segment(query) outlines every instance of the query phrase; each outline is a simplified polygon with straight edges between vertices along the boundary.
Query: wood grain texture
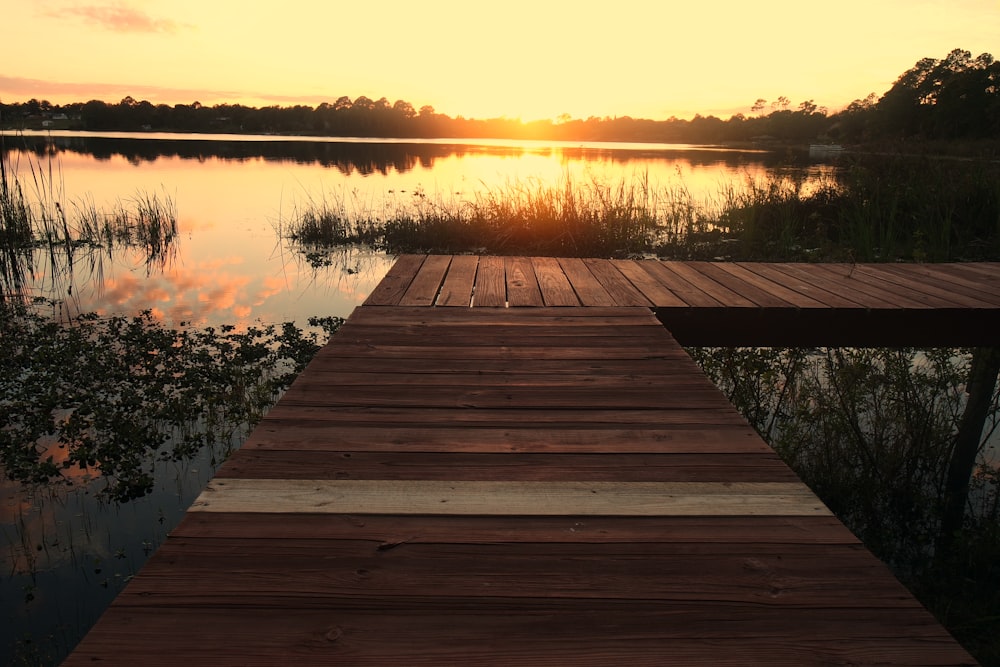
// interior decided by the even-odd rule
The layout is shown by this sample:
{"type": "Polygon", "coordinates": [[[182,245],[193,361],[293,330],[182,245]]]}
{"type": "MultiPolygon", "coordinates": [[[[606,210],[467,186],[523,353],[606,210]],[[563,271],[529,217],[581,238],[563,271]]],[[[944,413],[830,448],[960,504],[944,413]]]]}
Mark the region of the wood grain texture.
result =
{"type": "Polygon", "coordinates": [[[805,516],[829,514],[829,510],[800,482],[582,482],[578,481],[506,482],[419,480],[348,480],[228,479],[218,478],[210,483],[188,511],[365,514],[491,515],[551,516],[555,515],[674,516],[678,515],[717,516],[767,515],[772,516],[805,516]]]}
{"type": "Polygon", "coordinates": [[[896,267],[700,264],[572,259],[403,256],[227,462],[165,542],[66,661],[70,664],[359,665],[663,665],[973,664],[971,658],[801,482],[710,383],[652,312],[661,308],[692,321],[762,335],[779,326],[796,340],[818,321],[834,332],[842,318],[850,329],[875,321],[938,333],[931,319],[945,309],[950,322],[994,322],[1000,275],[993,266],[896,267]]]}

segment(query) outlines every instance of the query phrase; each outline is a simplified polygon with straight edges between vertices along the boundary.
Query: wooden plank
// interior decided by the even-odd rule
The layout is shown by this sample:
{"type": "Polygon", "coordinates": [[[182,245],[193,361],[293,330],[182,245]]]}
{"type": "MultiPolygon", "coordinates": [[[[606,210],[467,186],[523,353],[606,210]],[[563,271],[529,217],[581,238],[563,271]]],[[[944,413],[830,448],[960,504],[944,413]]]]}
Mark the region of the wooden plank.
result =
{"type": "Polygon", "coordinates": [[[903,287],[913,292],[923,294],[937,299],[942,308],[947,308],[947,304],[951,304],[951,308],[995,308],[993,304],[986,302],[978,296],[969,296],[953,286],[939,286],[925,277],[910,271],[898,271],[892,265],[882,266],[865,265],[857,270],[881,281],[903,287]]]}
{"type": "Polygon", "coordinates": [[[451,256],[430,255],[424,261],[406,292],[400,300],[400,305],[407,306],[429,306],[434,304],[451,260],[451,256]]]}
{"type": "Polygon", "coordinates": [[[656,280],[640,266],[640,262],[635,260],[611,260],[614,265],[649,301],[654,307],[684,307],[688,305],[669,289],[656,280]]]}
{"type": "Polygon", "coordinates": [[[603,286],[619,306],[634,306],[649,307],[653,304],[619,271],[615,265],[607,260],[599,259],[583,259],[586,265],[597,280],[603,286]]]}
{"type": "Polygon", "coordinates": [[[266,666],[287,662],[291,655],[299,666],[348,664],[359,667],[469,665],[500,667],[512,665],[566,665],[596,667],[625,663],[632,667],[661,667],[666,664],[709,665],[716,667],[832,665],[895,665],[951,667],[976,664],[924,609],[841,608],[790,609],[771,605],[725,603],[546,598],[520,599],[481,596],[460,598],[392,597],[362,599],[352,596],[314,606],[302,605],[309,600],[307,592],[266,599],[244,596],[239,607],[217,603],[208,594],[200,604],[181,606],[159,605],[125,591],[121,607],[111,609],[105,622],[87,637],[63,666],[72,667],[110,660],[107,647],[114,646],[113,663],[151,667],[174,667],[179,664],[266,666]]]}
{"type": "Polygon", "coordinates": [[[808,265],[763,263],[743,263],[745,268],[773,282],[784,286],[791,290],[820,303],[827,308],[846,310],[860,310],[862,306],[839,293],[840,286],[819,280],[811,282],[806,279],[809,275],[808,265]]]}
{"type": "Polygon", "coordinates": [[[593,275],[581,259],[570,258],[568,259],[558,259],[559,263],[583,306],[618,306],[615,300],[593,275]]]}
{"type": "Polygon", "coordinates": [[[519,309],[515,311],[490,308],[468,310],[462,309],[445,309],[434,311],[421,307],[398,307],[388,309],[362,308],[356,309],[344,326],[348,327],[363,324],[376,326],[423,325],[445,326],[456,324],[463,326],[494,326],[498,324],[524,326],[550,326],[554,324],[564,327],[579,325],[589,326],[627,324],[652,324],[658,326],[647,310],[637,308],[597,307],[578,308],[546,307],[519,309]]]}
{"type": "Polygon", "coordinates": [[[402,255],[396,260],[380,283],[374,288],[365,301],[363,305],[382,306],[393,306],[398,304],[409,287],[423,263],[426,256],[420,255],[402,255]]]}
{"type": "Polygon", "coordinates": [[[194,605],[208,595],[219,604],[236,608],[251,605],[245,581],[256,581],[253,597],[279,607],[296,603],[282,599],[307,597],[310,607],[337,604],[348,598],[386,599],[469,599],[477,596],[527,600],[545,598],[653,601],[670,604],[704,604],[705,600],[785,609],[789,613],[802,609],[858,609],[859,598],[882,610],[911,610],[914,604],[900,584],[884,576],[886,567],[856,545],[743,545],[739,552],[723,544],[671,544],[662,542],[511,544],[434,544],[405,542],[379,549],[367,541],[319,539],[311,534],[280,540],[254,537],[222,539],[208,538],[168,544],[159,558],[168,559],[188,577],[187,585],[178,586],[178,575],[164,568],[133,587],[125,603],[144,607],[152,599],[164,605],[194,605]],[[235,564],[232,553],[242,554],[235,564]]]}
{"type": "Polygon", "coordinates": [[[452,257],[437,302],[438,306],[467,307],[471,306],[477,268],[479,261],[478,257],[464,255],[452,257]]]}
{"type": "Polygon", "coordinates": [[[756,271],[754,263],[742,264],[723,262],[715,265],[720,269],[730,274],[779,302],[791,305],[796,308],[827,308],[826,304],[790,288],[765,276],[763,272],[756,271]]]}
{"type": "Polygon", "coordinates": [[[507,298],[509,307],[539,307],[544,305],[532,264],[530,259],[522,257],[506,257],[505,262],[505,272],[507,284],[507,298]]]}
{"type": "Polygon", "coordinates": [[[808,516],[829,514],[829,510],[801,483],[754,482],[732,483],[686,482],[483,482],[416,480],[397,481],[375,480],[321,480],[226,479],[218,478],[210,482],[188,511],[286,513],[488,515],[548,516],[559,515],[669,516],[678,515],[779,515],[808,516]]]}
{"type": "Polygon", "coordinates": [[[979,276],[965,270],[961,265],[947,264],[908,264],[904,265],[892,264],[886,264],[882,269],[931,281],[936,285],[950,290],[954,290],[964,295],[974,297],[993,306],[1000,306],[1000,283],[992,285],[987,281],[983,281],[979,276]]]}
{"type": "Polygon", "coordinates": [[[531,259],[545,305],[550,307],[573,306],[581,305],[567,277],[556,259],[545,257],[533,257],[531,259]]]}
{"type": "Polygon", "coordinates": [[[689,308],[719,308],[723,305],[712,296],[694,285],[671,269],[665,262],[657,261],[639,262],[638,266],[651,275],[656,281],[681,299],[689,308]]]}
{"type": "Polygon", "coordinates": [[[277,451],[422,453],[429,452],[476,453],[602,453],[613,447],[617,453],[683,453],[759,455],[773,452],[742,419],[726,419],[717,414],[707,423],[689,423],[694,419],[690,414],[665,424],[647,424],[648,416],[632,414],[633,424],[627,425],[597,421],[584,422],[581,414],[569,414],[561,421],[545,421],[528,426],[505,423],[490,423],[484,418],[477,421],[464,414],[464,421],[447,420],[447,413],[435,419],[422,420],[422,411],[414,410],[409,412],[379,413],[365,421],[362,416],[326,411],[306,420],[269,414],[258,426],[240,450],[245,453],[260,449],[277,451]]]}
{"type": "Polygon", "coordinates": [[[502,257],[480,257],[473,300],[474,306],[491,307],[504,307],[507,301],[505,271],[505,265],[502,257]]]}
{"type": "Polygon", "coordinates": [[[697,289],[711,296],[717,301],[728,308],[760,308],[756,303],[718,281],[718,273],[709,262],[685,262],[669,261],[661,263],[664,267],[682,277],[697,289]]]}
{"type": "Polygon", "coordinates": [[[849,265],[810,264],[810,272],[823,276],[833,281],[838,281],[842,284],[841,291],[845,293],[855,293],[858,297],[867,301],[867,297],[872,297],[879,302],[888,303],[890,308],[901,309],[924,309],[933,308],[922,295],[908,294],[905,290],[895,289],[890,285],[871,277],[849,265]]]}
{"type": "Polygon", "coordinates": [[[195,512],[187,515],[171,534],[180,538],[243,538],[254,535],[264,538],[280,539],[310,536],[320,539],[340,539],[363,540],[379,545],[434,543],[478,544],[599,542],[607,544],[635,542],[681,544],[777,544],[837,544],[860,545],[860,541],[833,516],[760,516],[746,517],[718,516],[622,517],[522,517],[367,515],[362,522],[350,515],[318,514],[268,514],[195,512]]]}
{"type": "Polygon", "coordinates": [[[509,481],[556,481],[570,479],[578,481],[743,482],[798,482],[797,478],[775,453],[708,454],[704,453],[667,454],[551,453],[498,453],[366,451],[329,451],[320,456],[311,449],[267,450],[254,449],[234,455],[216,477],[250,479],[339,479],[509,481]]]}

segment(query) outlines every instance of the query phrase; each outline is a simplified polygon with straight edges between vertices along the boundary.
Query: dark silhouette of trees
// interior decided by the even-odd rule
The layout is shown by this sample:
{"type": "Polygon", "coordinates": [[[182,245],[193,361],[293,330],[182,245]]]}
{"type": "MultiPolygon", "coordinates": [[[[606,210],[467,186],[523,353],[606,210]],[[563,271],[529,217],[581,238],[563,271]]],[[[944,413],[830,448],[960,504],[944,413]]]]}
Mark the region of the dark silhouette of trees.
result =
{"type": "Polygon", "coordinates": [[[301,105],[257,108],[226,104],[209,107],[199,104],[157,105],[127,96],[115,105],[96,100],[59,107],[35,98],[23,103],[0,104],[0,122],[9,127],[52,127],[47,120],[57,116],[72,129],[212,133],[277,133],[293,135],[405,138],[490,138],[689,143],[775,143],[802,144],[820,141],[851,143],[906,140],[964,140],[1000,139],[1000,66],[989,53],[976,57],[958,48],[942,59],[923,58],[903,74],[880,99],[873,93],[832,115],[809,99],[796,105],[785,95],[772,101],[758,98],[750,108],[751,115],[736,114],[725,120],[700,114],[691,119],[648,120],[628,116],[574,119],[565,114],[557,120],[525,121],[503,118],[481,120],[440,114],[429,104],[416,109],[408,101],[343,96],[315,107],[301,105]]]}

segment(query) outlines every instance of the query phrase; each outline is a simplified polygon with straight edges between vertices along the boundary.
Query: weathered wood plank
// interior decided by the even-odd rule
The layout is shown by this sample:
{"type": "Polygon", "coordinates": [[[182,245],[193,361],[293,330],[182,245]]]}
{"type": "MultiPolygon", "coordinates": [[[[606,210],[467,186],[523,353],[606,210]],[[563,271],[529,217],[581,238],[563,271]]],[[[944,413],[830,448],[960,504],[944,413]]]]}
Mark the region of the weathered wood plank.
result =
{"type": "Polygon", "coordinates": [[[400,300],[400,305],[407,306],[429,306],[434,304],[448,269],[451,260],[451,256],[431,255],[426,257],[409,287],[400,300]]]}
{"type": "Polygon", "coordinates": [[[652,275],[643,269],[641,265],[644,262],[633,260],[611,260],[615,267],[656,307],[686,307],[686,303],[661,283],[654,279],[652,275]]]}
{"type": "Polygon", "coordinates": [[[994,306],[1000,306],[1000,283],[992,286],[989,281],[981,280],[977,275],[967,271],[961,265],[947,264],[908,264],[904,265],[888,264],[880,268],[884,270],[891,271],[903,276],[917,276],[947,290],[953,290],[994,306]]]}
{"type": "Polygon", "coordinates": [[[650,261],[648,262],[639,262],[638,265],[669,291],[679,297],[688,307],[697,308],[717,308],[722,307],[722,303],[712,296],[694,285],[676,272],[667,263],[658,261],[650,261]]]}
{"type": "Polygon", "coordinates": [[[664,454],[495,453],[367,451],[363,452],[329,451],[320,456],[312,449],[281,450],[249,450],[233,456],[216,478],[265,479],[332,479],[534,481],[556,481],[570,479],[579,481],[774,482],[797,482],[797,478],[775,453],[708,454],[704,453],[664,454]]]}
{"type": "Polygon", "coordinates": [[[502,307],[506,305],[507,297],[504,259],[500,257],[480,257],[473,300],[474,306],[489,307],[502,307]]]}
{"type": "MultiPolygon", "coordinates": [[[[448,418],[446,413],[425,415],[421,410],[363,413],[339,410],[335,411],[314,411],[307,420],[269,414],[258,426],[239,452],[255,450],[333,452],[365,452],[544,453],[603,453],[612,448],[617,453],[685,453],[757,455],[773,452],[742,419],[732,419],[730,415],[713,414],[701,423],[692,423],[693,415],[677,415],[666,423],[648,424],[649,414],[632,414],[632,424],[624,426],[620,423],[592,419],[573,410],[559,419],[550,412],[548,419],[526,426],[490,420],[491,415],[481,412],[461,415],[461,420],[448,418]]],[[[513,414],[527,420],[531,412],[513,414]]]]}
{"type": "Polygon", "coordinates": [[[858,310],[863,308],[858,303],[847,298],[836,291],[839,287],[826,282],[826,290],[819,284],[809,282],[804,279],[808,274],[808,268],[796,264],[784,265],[769,263],[748,262],[739,264],[744,268],[776,284],[781,285],[818,303],[820,307],[835,309],[858,310]]]}
{"type": "Polygon", "coordinates": [[[386,275],[375,288],[365,301],[364,305],[379,306],[397,306],[425,260],[425,256],[419,255],[401,255],[390,268],[386,275]]]}
{"type": "Polygon", "coordinates": [[[756,303],[718,281],[715,276],[717,270],[711,262],[686,262],[670,261],[661,263],[663,267],[678,275],[688,282],[697,290],[712,297],[727,308],[760,308],[756,303]]]}
{"type": "Polygon", "coordinates": [[[544,257],[532,257],[532,262],[545,305],[550,307],[577,306],[581,305],[567,277],[556,259],[544,257]]]}
{"type": "Polygon", "coordinates": [[[840,544],[859,545],[861,541],[833,516],[802,517],[772,516],[737,517],[727,516],[615,517],[514,517],[367,515],[363,521],[351,515],[319,514],[291,514],[211,513],[200,512],[187,514],[171,535],[182,538],[245,538],[255,536],[274,539],[297,538],[366,540],[379,546],[428,543],[477,544],[542,543],[598,543],[739,544],[840,544]]]}
{"type": "Polygon", "coordinates": [[[523,257],[506,257],[505,262],[505,271],[507,283],[507,299],[509,307],[540,307],[544,305],[531,260],[523,257]]]}
{"type": "Polygon", "coordinates": [[[615,299],[594,276],[587,267],[582,259],[569,258],[567,259],[558,259],[559,263],[583,306],[617,306],[615,299]]]}
{"type": "Polygon", "coordinates": [[[961,291],[952,287],[943,287],[921,278],[912,272],[902,272],[892,269],[891,264],[885,267],[879,266],[866,265],[857,270],[886,284],[890,284],[905,288],[912,293],[922,294],[935,299],[940,308],[993,308],[993,305],[976,296],[968,296],[961,291]]]}
{"type": "Polygon", "coordinates": [[[452,258],[437,301],[437,305],[442,306],[465,307],[471,306],[476,274],[478,266],[478,257],[472,256],[454,256],[452,258]]]}
{"type": "Polygon", "coordinates": [[[830,514],[828,510],[803,483],[757,482],[537,482],[483,482],[420,480],[393,481],[379,480],[288,480],[215,478],[205,489],[188,511],[290,513],[477,515],[510,515],[531,516],[576,515],[653,516],[693,515],[702,516],[782,515],[805,516],[830,514]]]}
{"type": "MultiPolygon", "coordinates": [[[[726,272],[763,294],[771,305],[778,308],[791,306],[795,308],[825,308],[829,306],[771,279],[754,270],[754,264],[741,264],[726,262],[721,262],[713,265],[726,272]]],[[[759,301],[757,301],[759,305],[765,305],[759,301]]]]}
{"type": "Polygon", "coordinates": [[[614,264],[606,260],[584,259],[584,263],[590,270],[593,275],[618,305],[648,307],[652,304],[639,289],[630,282],[618,269],[614,264]]]}
{"type": "Polygon", "coordinates": [[[625,663],[633,667],[660,667],[665,664],[705,664],[722,667],[762,664],[773,666],[895,664],[950,667],[975,664],[923,609],[798,609],[718,602],[698,604],[639,600],[459,598],[388,597],[363,599],[345,597],[314,608],[294,606],[308,598],[289,596],[266,599],[245,597],[241,608],[223,605],[208,596],[198,604],[187,606],[154,605],[126,592],[121,607],[112,608],[103,624],[85,640],[64,665],[70,667],[109,660],[106,646],[115,646],[114,662],[155,667],[174,667],[178,664],[235,664],[266,667],[293,658],[296,664],[349,664],[361,667],[381,667],[394,664],[434,667],[463,664],[491,667],[515,665],[566,665],[596,667],[625,663]],[[886,636],[887,617],[898,634],[886,636]]]}

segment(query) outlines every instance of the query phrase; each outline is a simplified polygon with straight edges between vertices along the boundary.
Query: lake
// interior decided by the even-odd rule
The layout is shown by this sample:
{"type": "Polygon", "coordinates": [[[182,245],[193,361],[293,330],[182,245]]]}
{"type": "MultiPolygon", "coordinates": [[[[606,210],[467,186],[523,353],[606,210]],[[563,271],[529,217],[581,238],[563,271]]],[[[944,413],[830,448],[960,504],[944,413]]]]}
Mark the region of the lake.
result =
{"type": "MultiPolygon", "coordinates": [[[[296,251],[279,242],[277,228],[313,202],[335,202],[349,212],[382,215],[405,207],[417,199],[450,205],[475,198],[481,192],[518,183],[619,183],[645,178],[653,189],[685,188],[696,201],[711,201],[727,184],[763,177],[772,170],[788,169],[788,156],[759,151],[732,151],[683,145],[515,142],[373,141],[200,135],[118,134],[107,136],[55,133],[7,136],[4,141],[10,162],[20,167],[23,182],[31,184],[30,167],[49,173],[64,203],[88,202],[103,210],[136,197],[154,194],[174,201],[181,233],[175,258],[161,271],[147,272],[141,257],[103,258],[97,267],[76,261],[72,283],[42,270],[27,287],[34,294],[65,300],[75,311],[129,315],[149,308],[166,323],[245,325],[254,322],[304,321],[310,315],[346,315],[362,301],[392,263],[386,255],[357,249],[325,269],[316,270],[296,251]]],[[[833,168],[828,164],[805,162],[793,168],[816,179],[833,168]]]]}
{"type": "MultiPolygon", "coordinates": [[[[313,201],[332,201],[352,212],[386,215],[419,200],[451,205],[515,183],[611,183],[644,179],[655,189],[683,188],[708,206],[724,187],[789,169],[806,179],[822,179],[836,167],[803,156],[680,145],[437,140],[423,141],[317,139],[301,137],[52,133],[5,134],[2,147],[9,165],[15,166],[30,200],[33,186],[46,189],[68,209],[93,205],[102,210],[153,194],[174,202],[180,234],[175,253],[162,266],[147,264],[141,254],[92,252],[74,260],[72,274],[40,261],[24,286],[28,294],[61,301],[68,311],[129,316],[147,310],[167,325],[219,326],[293,321],[303,326],[309,316],[347,316],[385,275],[394,258],[367,248],[344,249],[330,266],[313,267],[297,250],[279,239],[278,228],[313,201]]],[[[84,477],[73,487],[28,489],[0,480],[0,561],[5,565],[0,591],[0,664],[58,664],[177,522],[220,462],[221,453],[206,451],[191,461],[158,464],[154,493],[121,506],[97,499],[84,477]]]]}

